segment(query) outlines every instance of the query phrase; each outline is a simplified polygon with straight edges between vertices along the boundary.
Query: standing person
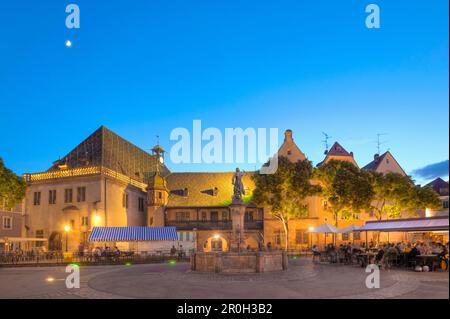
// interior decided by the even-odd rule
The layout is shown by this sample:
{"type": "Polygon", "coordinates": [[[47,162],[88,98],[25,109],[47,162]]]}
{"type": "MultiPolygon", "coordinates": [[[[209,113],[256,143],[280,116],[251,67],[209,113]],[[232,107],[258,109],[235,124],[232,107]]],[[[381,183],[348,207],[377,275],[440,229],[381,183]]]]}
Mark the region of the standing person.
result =
{"type": "Polygon", "coordinates": [[[84,255],[84,245],[81,241],[78,247],[78,253],[80,257],[83,257],[84,255]]]}
{"type": "Polygon", "coordinates": [[[311,251],[312,249],[313,257],[312,261],[315,262],[316,257],[318,257],[320,259],[321,254],[317,246],[318,245],[313,245],[311,251]]]}

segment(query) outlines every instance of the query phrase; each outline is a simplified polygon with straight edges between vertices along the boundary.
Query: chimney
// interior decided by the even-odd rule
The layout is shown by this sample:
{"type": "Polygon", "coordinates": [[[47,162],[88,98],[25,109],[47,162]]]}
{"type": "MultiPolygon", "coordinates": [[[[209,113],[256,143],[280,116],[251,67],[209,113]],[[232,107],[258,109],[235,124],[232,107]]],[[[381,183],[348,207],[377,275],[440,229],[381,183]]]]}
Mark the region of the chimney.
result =
{"type": "Polygon", "coordinates": [[[354,154],[351,150],[350,155],[352,158],[354,155],[354,154]]]}
{"type": "Polygon", "coordinates": [[[377,160],[379,158],[379,154],[377,153],[375,154],[374,155],[374,160],[377,160]]]}
{"type": "Polygon", "coordinates": [[[285,131],[285,137],[284,141],[286,142],[287,141],[293,141],[292,134],[292,130],[289,129],[285,131]]]}

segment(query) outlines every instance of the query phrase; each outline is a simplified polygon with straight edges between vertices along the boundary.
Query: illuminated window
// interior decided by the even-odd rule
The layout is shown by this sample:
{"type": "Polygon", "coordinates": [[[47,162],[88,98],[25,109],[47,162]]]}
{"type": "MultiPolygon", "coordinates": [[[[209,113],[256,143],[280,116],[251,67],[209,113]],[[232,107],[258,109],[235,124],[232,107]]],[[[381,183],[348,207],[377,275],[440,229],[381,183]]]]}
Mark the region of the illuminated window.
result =
{"type": "Polygon", "coordinates": [[[342,233],[342,239],[343,241],[347,241],[349,238],[349,234],[347,233],[342,233]]]}
{"type": "Polygon", "coordinates": [[[85,216],[83,216],[81,221],[81,225],[84,226],[88,226],[89,224],[89,217],[85,216]]]}
{"type": "Polygon", "coordinates": [[[360,234],[361,236],[360,232],[357,232],[353,233],[353,239],[356,240],[360,240],[360,234]]]}

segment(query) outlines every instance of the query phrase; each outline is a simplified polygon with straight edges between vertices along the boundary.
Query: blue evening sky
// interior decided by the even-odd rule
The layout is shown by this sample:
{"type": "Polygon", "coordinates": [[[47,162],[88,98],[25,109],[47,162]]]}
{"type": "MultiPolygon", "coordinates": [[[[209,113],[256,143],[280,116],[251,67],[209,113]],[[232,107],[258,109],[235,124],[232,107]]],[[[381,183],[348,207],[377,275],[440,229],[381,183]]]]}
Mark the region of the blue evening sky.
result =
{"type": "MultiPolygon", "coordinates": [[[[156,142],[155,135],[160,134],[162,146],[168,150],[175,142],[169,140],[170,131],[177,127],[191,128],[193,119],[201,119],[204,127],[280,128],[280,143],[283,131],[290,128],[298,145],[315,164],[323,159],[322,132],[326,132],[354,154],[360,166],[367,164],[376,152],[376,134],[384,132],[382,150],[389,149],[407,172],[445,161],[434,174],[447,178],[449,150],[448,66],[448,0],[400,0],[266,1],[202,0],[115,1],[73,0],[81,9],[81,29],[71,31],[65,27],[65,8],[69,1],[17,1],[0,2],[0,155],[17,174],[46,170],[57,157],[63,156],[102,124],[144,149],[150,149],[156,142]],[[377,3],[381,10],[381,30],[365,28],[365,5],[377,3]],[[64,44],[68,38],[74,43],[69,49],[64,44]]],[[[167,162],[173,171],[212,171],[233,169],[236,165],[176,165],[167,162]]],[[[428,179],[417,175],[419,183],[428,179]]],[[[254,165],[239,165],[250,170],[254,165]]]]}

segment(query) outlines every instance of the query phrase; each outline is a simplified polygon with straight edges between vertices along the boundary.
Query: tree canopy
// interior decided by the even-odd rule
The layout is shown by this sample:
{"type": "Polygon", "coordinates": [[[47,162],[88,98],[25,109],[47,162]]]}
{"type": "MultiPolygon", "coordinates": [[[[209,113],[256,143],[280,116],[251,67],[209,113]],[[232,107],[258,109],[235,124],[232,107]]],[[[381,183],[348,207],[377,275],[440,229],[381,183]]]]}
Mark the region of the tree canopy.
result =
{"type": "Polygon", "coordinates": [[[24,198],[25,194],[26,184],[21,177],[18,176],[4,165],[2,158],[0,158],[0,206],[5,206],[5,208],[12,208],[24,198]]]}
{"type": "Polygon", "coordinates": [[[310,161],[305,160],[294,163],[290,161],[285,157],[279,157],[277,171],[273,174],[255,174],[253,177],[255,184],[255,189],[253,193],[253,201],[258,205],[264,206],[270,210],[270,214],[282,223],[285,235],[285,248],[288,249],[289,227],[289,220],[294,218],[305,217],[308,215],[308,206],[305,199],[320,192],[320,186],[311,184],[311,180],[314,173],[314,169],[310,161]]]}
{"type": "Polygon", "coordinates": [[[374,195],[374,191],[370,182],[370,178],[367,172],[361,171],[351,163],[343,161],[332,160],[318,167],[315,175],[320,182],[322,187],[322,197],[326,200],[327,204],[326,209],[332,212],[335,222],[336,227],[340,219],[347,219],[369,208],[374,195]]]}

